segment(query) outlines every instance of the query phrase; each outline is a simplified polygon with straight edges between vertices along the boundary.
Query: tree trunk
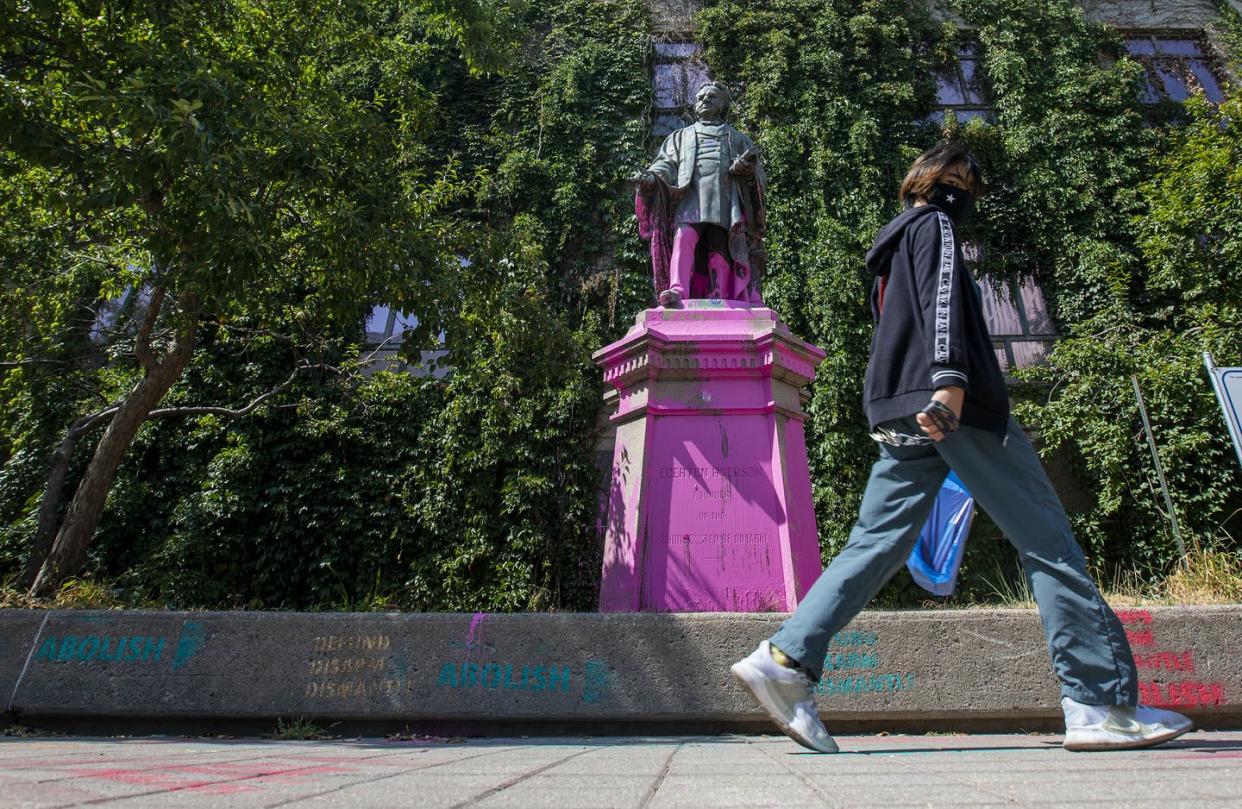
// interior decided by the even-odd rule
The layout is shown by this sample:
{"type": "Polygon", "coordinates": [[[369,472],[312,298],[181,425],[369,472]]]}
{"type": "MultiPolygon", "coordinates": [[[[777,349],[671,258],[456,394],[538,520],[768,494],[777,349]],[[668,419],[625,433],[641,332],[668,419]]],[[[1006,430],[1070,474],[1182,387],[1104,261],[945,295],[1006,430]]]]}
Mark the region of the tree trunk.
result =
{"type": "Polygon", "coordinates": [[[178,379],[188,364],[194,348],[197,301],[190,296],[182,300],[183,323],[177,328],[173,346],[160,361],[156,361],[149,342],[150,334],[163,296],[157,292],[151,303],[151,311],[139,332],[134,351],[145,369],[144,376],[119,405],[97,447],[78,487],[50,550],[31,587],[30,595],[47,595],[68,578],[77,574],[84,563],[117,470],[135,435],[155,406],[178,379]]]}
{"type": "Polygon", "coordinates": [[[37,528],[22,579],[22,585],[28,589],[32,586],[52,547],[60,521],[59,511],[64,498],[65,479],[77,444],[86,432],[116,411],[115,405],[99,412],[80,417],[68,429],[66,435],[50,460],[46,484],[40,506],[37,528]]]}

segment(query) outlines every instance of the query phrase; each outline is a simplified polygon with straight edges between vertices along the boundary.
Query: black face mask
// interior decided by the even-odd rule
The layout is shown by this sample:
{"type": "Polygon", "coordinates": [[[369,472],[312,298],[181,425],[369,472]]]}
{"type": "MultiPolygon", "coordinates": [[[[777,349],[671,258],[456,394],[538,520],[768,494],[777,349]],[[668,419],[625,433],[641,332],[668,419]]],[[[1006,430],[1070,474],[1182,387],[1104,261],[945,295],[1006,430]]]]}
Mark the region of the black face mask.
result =
{"type": "Polygon", "coordinates": [[[961,226],[971,217],[975,208],[975,198],[971,192],[943,183],[937,183],[927,201],[945,212],[956,226],[961,226]]]}

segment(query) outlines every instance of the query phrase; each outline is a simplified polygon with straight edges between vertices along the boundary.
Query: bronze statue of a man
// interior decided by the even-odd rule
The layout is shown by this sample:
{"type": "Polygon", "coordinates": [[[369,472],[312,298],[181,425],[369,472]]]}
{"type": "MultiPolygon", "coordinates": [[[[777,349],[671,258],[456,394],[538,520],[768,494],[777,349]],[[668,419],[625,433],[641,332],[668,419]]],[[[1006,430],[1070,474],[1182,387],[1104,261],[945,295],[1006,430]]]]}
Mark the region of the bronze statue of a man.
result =
{"type": "Polygon", "coordinates": [[[697,90],[695,109],[698,121],[667,136],[654,162],[637,176],[636,208],[642,237],[650,241],[656,292],[661,306],[675,309],[686,298],[716,298],[762,305],[758,284],[766,255],[761,244],[765,228],[764,200],[766,183],[756,144],[747,136],[724,121],[731,101],[728,89],[719,82],[707,82],[697,90]]]}

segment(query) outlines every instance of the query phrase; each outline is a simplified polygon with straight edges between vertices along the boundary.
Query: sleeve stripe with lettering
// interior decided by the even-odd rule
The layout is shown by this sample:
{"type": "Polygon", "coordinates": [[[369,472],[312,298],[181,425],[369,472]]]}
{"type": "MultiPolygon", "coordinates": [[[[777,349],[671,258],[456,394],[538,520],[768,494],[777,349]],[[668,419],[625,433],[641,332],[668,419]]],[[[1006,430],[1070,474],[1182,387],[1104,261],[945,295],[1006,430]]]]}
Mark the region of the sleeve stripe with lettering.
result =
{"type": "Polygon", "coordinates": [[[949,360],[950,339],[950,306],[953,278],[953,264],[955,249],[953,232],[946,213],[938,212],[941,237],[941,252],[937,290],[935,324],[935,338],[934,361],[939,364],[949,360]]]}

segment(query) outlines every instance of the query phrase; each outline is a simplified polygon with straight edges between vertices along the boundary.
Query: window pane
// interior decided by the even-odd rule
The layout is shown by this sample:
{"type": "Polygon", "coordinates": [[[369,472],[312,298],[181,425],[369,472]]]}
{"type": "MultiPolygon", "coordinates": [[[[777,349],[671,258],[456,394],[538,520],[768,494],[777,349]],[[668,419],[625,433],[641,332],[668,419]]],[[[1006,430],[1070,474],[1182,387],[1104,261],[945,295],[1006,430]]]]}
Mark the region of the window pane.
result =
{"type": "Polygon", "coordinates": [[[969,109],[960,109],[955,112],[960,124],[968,121],[978,119],[987,122],[992,122],[994,119],[993,113],[989,110],[969,109]]]}
{"type": "Polygon", "coordinates": [[[1020,318],[1013,302],[1009,284],[1002,282],[995,284],[986,277],[980,280],[981,296],[983,307],[983,316],[991,336],[1023,335],[1020,318]]]}
{"type": "Polygon", "coordinates": [[[1127,51],[1133,55],[1154,55],[1156,52],[1153,44],[1151,40],[1147,38],[1140,38],[1138,39],[1131,39],[1127,40],[1126,45],[1127,51]]]}
{"type": "Polygon", "coordinates": [[[994,350],[999,366],[1003,373],[1007,373],[1010,371],[1009,362],[1006,350],[1003,346],[994,346],[994,350]]]}
{"type": "Polygon", "coordinates": [[[965,104],[965,97],[959,85],[959,80],[954,70],[950,69],[937,73],[937,104],[965,104]]]}
{"type": "Polygon", "coordinates": [[[1028,325],[1031,334],[1057,334],[1057,330],[1052,321],[1041,288],[1030,278],[1023,280],[1020,284],[1020,294],[1028,325]]]}
{"type": "Polygon", "coordinates": [[[972,59],[965,59],[960,62],[961,71],[966,83],[966,95],[970,103],[983,104],[985,100],[979,80],[980,76],[977,67],[977,62],[972,59]]]}
{"type": "Polygon", "coordinates": [[[1038,364],[1044,360],[1052,347],[1053,343],[1046,341],[1014,341],[1010,344],[1013,351],[1016,366],[1020,368],[1038,364]]]}
{"type": "Polygon", "coordinates": [[[655,86],[654,105],[659,108],[672,108],[690,105],[693,101],[693,97],[699,86],[708,80],[706,64],[696,61],[688,61],[675,63],[655,65],[653,81],[655,86]]]}
{"type": "Polygon", "coordinates": [[[662,42],[654,44],[654,49],[657,56],[670,59],[682,59],[694,56],[701,51],[701,45],[691,42],[662,42]]]}
{"type": "Polygon", "coordinates": [[[1202,54],[1198,46],[1194,41],[1188,40],[1157,40],[1157,45],[1160,53],[1168,55],[1191,56],[1201,56],[1202,54]]]}
{"type": "Polygon", "coordinates": [[[390,317],[390,308],[383,305],[378,305],[373,308],[366,321],[365,330],[369,339],[373,339],[382,340],[388,336],[388,324],[390,317]]]}
{"type": "Polygon", "coordinates": [[[419,322],[417,317],[399,311],[396,315],[392,334],[395,336],[400,335],[406,330],[411,330],[417,327],[419,322]]]}
{"type": "Polygon", "coordinates": [[[655,65],[653,81],[654,85],[654,106],[666,108],[680,106],[685,103],[684,70],[680,63],[655,65]]]}
{"type": "Polygon", "coordinates": [[[1155,104],[1161,101],[1162,97],[1156,86],[1150,71],[1145,71],[1143,78],[1143,89],[1141,97],[1141,102],[1145,104],[1155,104]]]}
{"type": "Polygon", "coordinates": [[[126,286],[119,297],[102,301],[95,311],[95,317],[90,330],[90,338],[97,342],[106,342],[109,337],[109,333],[117,327],[121,315],[132,292],[132,286],[126,286]]]}
{"type": "Polygon", "coordinates": [[[1189,90],[1184,81],[1165,66],[1157,66],[1157,71],[1162,81],[1165,93],[1170,100],[1180,102],[1189,97],[1189,90]]]}
{"type": "Polygon", "coordinates": [[[1207,64],[1199,60],[1190,60],[1189,68],[1202,87],[1209,101],[1216,103],[1222,103],[1224,98],[1213,74],[1207,64]]]}
{"type": "Polygon", "coordinates": [[[689,60],[683,63],[684,72],[685,104],[689,105],[693,103],[695,95],[700,86],[710,80],[707,64],[698,60],[689,60]]]}

